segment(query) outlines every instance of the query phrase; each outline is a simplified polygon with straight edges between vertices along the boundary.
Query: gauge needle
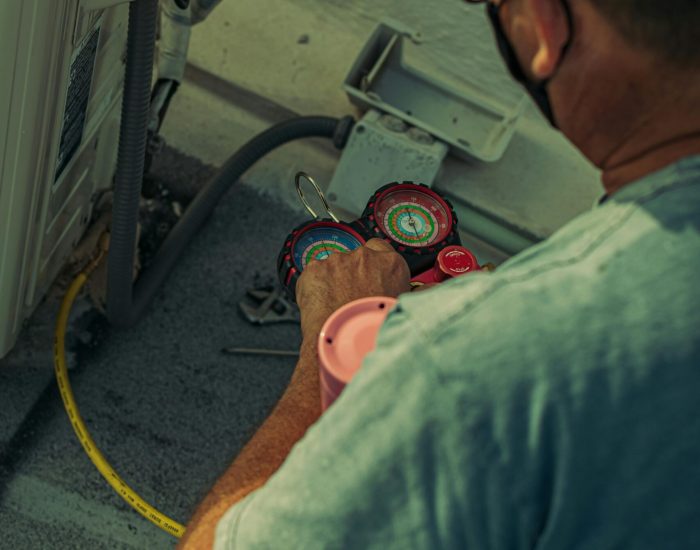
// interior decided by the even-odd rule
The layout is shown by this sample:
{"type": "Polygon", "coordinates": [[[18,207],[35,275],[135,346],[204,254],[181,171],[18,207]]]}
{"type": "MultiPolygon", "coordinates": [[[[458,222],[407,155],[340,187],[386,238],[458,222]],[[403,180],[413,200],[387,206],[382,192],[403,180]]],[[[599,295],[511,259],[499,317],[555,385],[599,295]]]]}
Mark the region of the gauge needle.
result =
{"type": "Polygon", "coordinates": [[[323,250],[324,250],[326,254],[326,258],[323,259],[327,259],[331,254],[331,253],[327,247],[327,245],[324,241],[323,244],[323,250]]]}
{"type": "Polygon", "coordinates": [[[408,207],[407,206],[406,211],[408,213],[409,219],[409,224],[412,228],[415,234],[417,239],[419,239],[420,238],[417,231],[416,227],[416,223],[412,216],[410,211],[408,207]]]}

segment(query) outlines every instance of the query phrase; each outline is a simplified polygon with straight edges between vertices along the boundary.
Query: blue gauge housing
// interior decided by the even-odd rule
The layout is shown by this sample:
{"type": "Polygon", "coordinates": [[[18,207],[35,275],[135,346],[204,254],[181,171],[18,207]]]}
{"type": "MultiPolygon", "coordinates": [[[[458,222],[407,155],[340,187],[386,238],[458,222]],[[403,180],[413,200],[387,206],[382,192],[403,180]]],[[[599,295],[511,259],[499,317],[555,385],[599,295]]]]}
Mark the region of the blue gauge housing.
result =
{"type": "Polygon", "coordinates": [[[326,220],[307,222],[297,227],[287,238],[277,261],[279,280],[287,290],[289,295],[294,299],[296,282],[308,263],[314,260],[324,260],[336,253],[349,253],[365,244],[366,238],[353,225],[326,220]]]}
{"type": "Polygon", "coordinates": [[[292,253],[295,265],[301,272],[312,260],[324,260],[334,253],[348,253],[362,246],[360,238],[356,237],[345,228],[327,226],[323,225],[309,228],[297,237],[293,242],[292,253]]]}

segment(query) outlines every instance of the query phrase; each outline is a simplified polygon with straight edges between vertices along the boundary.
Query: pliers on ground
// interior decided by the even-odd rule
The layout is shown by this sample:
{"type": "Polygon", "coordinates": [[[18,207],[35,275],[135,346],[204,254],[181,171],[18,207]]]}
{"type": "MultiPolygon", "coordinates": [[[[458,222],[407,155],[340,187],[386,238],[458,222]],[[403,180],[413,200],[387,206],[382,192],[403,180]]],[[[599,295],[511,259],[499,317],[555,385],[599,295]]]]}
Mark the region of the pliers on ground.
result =
{"type": "Polygon", "coordinates": [[[248,290],[246,294],[247,299],[239,302],[240,309],[244,316],[250,323],[260,325],[285,322],[300,322],[300,315],[297,306],[288,300],[285,295],[284,290],[278,286],[270,286],[248,290]]]}

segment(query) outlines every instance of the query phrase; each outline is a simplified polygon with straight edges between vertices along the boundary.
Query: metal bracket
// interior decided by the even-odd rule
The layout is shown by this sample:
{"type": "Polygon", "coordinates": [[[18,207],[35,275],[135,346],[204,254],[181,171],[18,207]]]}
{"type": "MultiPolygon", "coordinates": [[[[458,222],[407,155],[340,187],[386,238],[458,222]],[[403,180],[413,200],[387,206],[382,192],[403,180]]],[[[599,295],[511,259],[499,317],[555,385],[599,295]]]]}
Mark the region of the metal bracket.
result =
{"type": "Polygon", "coordinates": [[[411,61],[421,47],[421,35],[391,21],[385,21],[377,26],[345,79],[343,87],[352,103],[363,109],[374,109],[391,115],[414,127],[419,128],[450,146],[451,152],[458,156],[492,162],[500,159],[513,135],[516,123],[528,101],[525,96],[514,106],[502,106],[476,87],[465,82],[452,82],[431,71],[426,72],[411,61]]]}

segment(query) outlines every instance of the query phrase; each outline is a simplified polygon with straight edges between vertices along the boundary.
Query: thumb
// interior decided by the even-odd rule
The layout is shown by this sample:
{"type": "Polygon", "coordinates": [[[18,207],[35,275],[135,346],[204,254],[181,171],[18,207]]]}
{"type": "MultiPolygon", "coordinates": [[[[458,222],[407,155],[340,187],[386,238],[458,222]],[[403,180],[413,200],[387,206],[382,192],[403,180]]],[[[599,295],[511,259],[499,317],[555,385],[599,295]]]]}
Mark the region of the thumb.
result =
{"type": "Polygon", "coordinates": [[[394,251],[393,247],[387,242],[381,239],[373,238],[366,242],[365,246],[370,249],[381,252],[389,252],[394,251]]]}

